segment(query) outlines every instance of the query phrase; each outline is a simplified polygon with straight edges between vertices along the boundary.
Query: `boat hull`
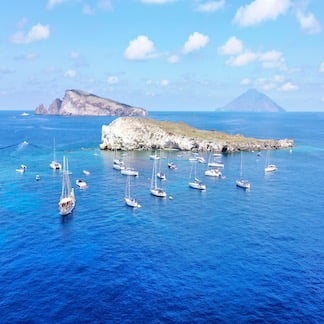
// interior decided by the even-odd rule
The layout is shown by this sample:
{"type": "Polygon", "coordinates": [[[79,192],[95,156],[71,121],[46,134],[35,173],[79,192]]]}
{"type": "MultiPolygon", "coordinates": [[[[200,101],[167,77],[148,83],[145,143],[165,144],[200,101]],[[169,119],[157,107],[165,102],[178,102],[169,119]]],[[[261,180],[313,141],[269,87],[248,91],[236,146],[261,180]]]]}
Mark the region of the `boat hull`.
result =
{"type": "Polygon", "coordinates": [[[127,206],[134,208],[141,208],[141,206],[136,200],[131,198],[126,198],[125,196],[124,200],[125,198],[125,202],[127,206]]]}
{"type": "Polygon", "coordinates": [[[236,186],[244,189],[250,189],[250,183],[246,180],[237,180],[236,182],[236,186]]]}
{"type": "Polygon", "coordinates": [[[152,189],[151,188],[150,193],[153,195],[157,197],[164,198],[168,195],[167,194],[164,190],[160,189],[152,189]]]}
{"type": "Polygon", "coordinates": [[[201,183],[193,182],[189,182],[189,187],[194,188],[192,189],[202,190],[206,190],[206,185],[205,185],[201,183]]]}

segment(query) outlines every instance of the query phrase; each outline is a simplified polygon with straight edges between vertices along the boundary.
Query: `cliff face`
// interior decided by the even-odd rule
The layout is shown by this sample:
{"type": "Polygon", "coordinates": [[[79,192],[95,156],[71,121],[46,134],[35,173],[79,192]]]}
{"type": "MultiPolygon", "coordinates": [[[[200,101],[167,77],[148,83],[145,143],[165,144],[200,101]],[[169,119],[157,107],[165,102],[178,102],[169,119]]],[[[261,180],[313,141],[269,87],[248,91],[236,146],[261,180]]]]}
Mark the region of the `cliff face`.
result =
{"type": "Polygon", "coordinates": [[[230,135],[220,132],[199,130],[182,123],[165,122],[144,118],[122,117],[115,120],[109,125],[102,126],[102,140],[101,149],[136,150],[169,149],[210,151],[221,152],[233,152],[243,150],[258,150],[293,147],[293,140],[260,140],[252,138],[247,138],[240,135],[230,135]]]}
{"type": "Polygon", "coordinates": [[[223,111],[227,111],[248,112],[282,112],[286,111],[266,95],[260,92],[255,89],[250,89],[238,97],[228,104],[218,110],[223,111]]]}
{"type": "Polygon", "coordinates": [[[144,109],[134,107],[108,99],[99,97],[95,95],[79,90],[66,90],[63,100],[55,99],[47,111],[43,104],[36,108],[35,113],[38,114],[64,115],[69,116],[146,116],[148,112],[144,109]]]}

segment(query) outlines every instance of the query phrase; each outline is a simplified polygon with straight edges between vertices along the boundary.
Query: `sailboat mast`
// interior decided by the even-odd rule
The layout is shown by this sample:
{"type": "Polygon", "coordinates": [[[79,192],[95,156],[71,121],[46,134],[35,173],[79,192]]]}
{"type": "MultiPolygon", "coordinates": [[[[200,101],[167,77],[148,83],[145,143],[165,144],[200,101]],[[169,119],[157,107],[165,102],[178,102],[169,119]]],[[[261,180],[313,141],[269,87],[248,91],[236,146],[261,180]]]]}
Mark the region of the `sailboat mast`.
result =
{"type": "Polygon", "coordinates": [[[53,161],[56,161],[56,149],[55,136],[53,139],[53,161]]]}
{"type": "Polygon", "coordinates": [[[154,185],[155,181],[154,183],[155,171],[155,160],[153,160],[152,177],[151,175],[151,189],[155,188],[154,187],[154,185]]]}
{"type": "Polygon", "coordinates": [[[243,163],[242,156],[242,152],[241,150],[241,154],[240,169],[240,179],[242,179],[242,171],[243,163]]]}

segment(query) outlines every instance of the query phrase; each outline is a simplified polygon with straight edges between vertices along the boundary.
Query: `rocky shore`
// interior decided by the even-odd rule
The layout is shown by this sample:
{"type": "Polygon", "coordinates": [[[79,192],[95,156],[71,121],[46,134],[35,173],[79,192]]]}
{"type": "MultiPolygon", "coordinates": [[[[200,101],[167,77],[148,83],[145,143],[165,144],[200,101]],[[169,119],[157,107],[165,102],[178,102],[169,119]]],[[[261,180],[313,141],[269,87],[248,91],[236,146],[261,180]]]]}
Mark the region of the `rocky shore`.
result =
{"type": "Polygon", "coordinates": [[[35,114],[50,115],[77,116],[145,116],[148,114],[146,110],[142,108],[134,107],[109,99],[100,97],[84,91],[71,89],[73,90],[66,90],[63,100],[56,98],[49,107],[48,110],[42,103],[35,109],[35,114]]]}
{"type": "Polygon", "coordinates": [[[99,149],[106,150],[152,150],[156,149],[167,150],[173,149],[187,151],[206,151],[223,152],[254,151],[272,149],[280,149],[293,147],[294,143],[293,139],[280,139],[282,140],[248,138],[239,134],[231,135],[221,132],[215,131],[199,130],[181,122],[178,123],[165,121],[159,121],[146,118],[124,117],[120,117],[108,125],[102,125],[102,142],[99,149]]]}

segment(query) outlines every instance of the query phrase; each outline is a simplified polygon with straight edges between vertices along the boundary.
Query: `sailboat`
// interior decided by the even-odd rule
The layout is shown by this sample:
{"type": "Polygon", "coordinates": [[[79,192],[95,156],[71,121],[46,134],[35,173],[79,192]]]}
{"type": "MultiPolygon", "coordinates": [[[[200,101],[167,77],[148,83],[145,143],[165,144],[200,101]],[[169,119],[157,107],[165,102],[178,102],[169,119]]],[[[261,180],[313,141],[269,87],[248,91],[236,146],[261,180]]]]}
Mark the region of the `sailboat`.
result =
{"type": "Polygon", "coordinates": [[[68,161],[64,155],[63,160],[63,167],[62,186],[62,190],[60,199],[59,204],[59,209],[60,215],[64,216],[70,214],[73,210],[75,206],[76,201],[74,193],[74,189],[71,186],[70,177],[69,179],[68,161]]]}
{"type": "Polygon", "coordinates": [[[163,198],[167,196],[167,194],[163,189],[158,187],[157,182],[157,168],[156,164],[157,160],[155,159],[154,158],[152,173],[150,190],[151,194],[155,196],[163,198]]]}
{"type": "Polygon", "coordinates": [[[160,160],[158,160],[159,164],[158,162],[159,169],[156,176],[161,180],[165,180],[167,179],[165,173],[161,172],[161,165],[160,160]]]}
{"type": "Polygon", "coordinates": [[[264,168],[265,172],[265,173],[270,172],[276,171],[277,169],[276,165],[272,164],[270,164],[270,150],[268,150],[267,153],[266,157],[265,170],[264,168]]]}
{"type": "Polygon", "coordinates": [[[56,160],[56,152],[55,141],[55,137],[53,140],[53,161],[49,164],[51,165],[49,165],[52,169],[57,170],[62,168],[62,165],[58,162],[56,160]]]}
{"type": "Polygon", "coordinates": [[[243,180],[243,155],[241,150],[241,154],[240,171],[240,177],[237,181],[236,179],[236,186],[237,186],[244,189],[250,189],[250,184],[248,180],[243,180]]]}
{"type": "MultiPolygon", "coordinates": [[[[206,190],[206,185],[202,183],[202,181],[201,180],[197,178],[196,173],[196,168],[197,162],[195,162],[194,165],[194,180],[189,182],[189,186],[192,188],[200,190],[206,190]]],[[[191,167],[190,178],[191,178],[193,166],[191,167]]]]}
{"type": "Polygon", "coordinates": [[[125,203],[129,206],[135,208],[141,208],[141,206],[136,200],[136,199],[131,197],[130,192],[130,186],[131,176],[127,176],[126,186],[125,191],[125,203]]]}

